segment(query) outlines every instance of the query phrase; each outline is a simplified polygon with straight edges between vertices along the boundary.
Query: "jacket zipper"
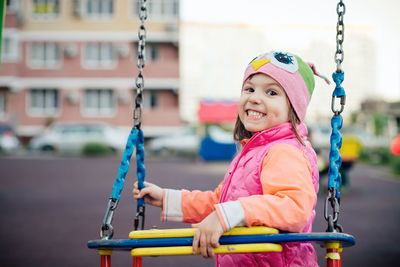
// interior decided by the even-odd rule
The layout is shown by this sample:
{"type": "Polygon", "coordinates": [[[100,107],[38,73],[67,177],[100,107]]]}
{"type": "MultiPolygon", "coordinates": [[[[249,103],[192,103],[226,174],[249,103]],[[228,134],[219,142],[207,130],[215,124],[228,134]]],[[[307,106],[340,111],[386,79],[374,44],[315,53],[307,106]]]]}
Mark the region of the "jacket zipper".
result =
{"type": "Polygon", "coordinates": [[[228,170],[229,176],[229,178],[227,182],[222,189],[222,192],[219,201],[219,203],[221,203],[225,200],[228,189],[230,186],[233,174],[237,168],[239,162],[242,157],[245,153],[252,142],[254,140],[256,140],[257,136],[262,133],[260,132],[256,133],[258,134],[253,135],[250,139],[245,145],[242,150],[238,159],[234,165],[233,169],[229,171],[228,170]]]}

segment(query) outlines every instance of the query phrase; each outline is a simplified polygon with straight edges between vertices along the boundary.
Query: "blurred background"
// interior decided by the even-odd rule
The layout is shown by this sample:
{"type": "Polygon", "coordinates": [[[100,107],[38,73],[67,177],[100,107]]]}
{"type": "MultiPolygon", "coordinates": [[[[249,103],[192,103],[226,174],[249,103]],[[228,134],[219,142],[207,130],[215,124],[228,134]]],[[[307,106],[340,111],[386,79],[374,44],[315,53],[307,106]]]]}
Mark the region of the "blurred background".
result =
{"type": "MultiPolygon", "coordinates": [[[[0,178],[4,185],[0,197],[9,201],[17,173],[6,166],[23,166],[17,171],[29,171],[29,177],[47,176],[45,164],[58,163],[68,170],[77,160],[90,163],[77,168],[93,166],[94,161],[103,166],[111,166],[115,174],[129,132],[133,125],[132,112],[136,89],[138,38],[138,0],[7,0],[2,39],[0,83],[0,166],[0,178]],[[44,163],[35,165],[36,159],[44,163]]],[[[295,0],[202,1],[186,0],[147,0],[148,11],[144,76],[143,125],[146,154],[156,169],[160,160],[177,159],[170,164],[190,163],[196,173],[199,166],[213,169],[216,161],[224,169],[237,150],[232,135],[244,69],[256,55],[273,50],[288,51],[299,55],[305,60],[314,63],[321,74],[329,77],[336,68],[334,57],[336,46],[337,1],[295,0]]],[[[400,171],[400,158],[390,152],[390,144],[400,132],[400,20],[398,13],[400,2],[396,0],[354,0],[346,1],[343,68],[345,73],[344,87],[347,97],[344,113],[343,146],[342,153],[349,170],[354,171],[353,163],[369,170],[381,168],[391,180],[398,180],[400,171]]],[[[316,85],[307,114],[306,123],[309,128],[309,137],[318,154],[319,166],[323,178],[328,168],[331,108],[331,97],[334,86],[316,78],[316,85]]],[[[88,174],[87,179],[96,179],[98,173],[88,174]]],[[[34,186],[38,181],[27,179],[26,183],[34,186]]],[[[111,188],[114,177],[103,185],[111,188]]],[[[14,213],[10,208],[10,217],[18,220],[14,213]]],[[[8,260],[11,267],[15,257],[8,260]]],[[[175,178],[172,173],[169,179],[173,182],[175,178]]],[[[103,214],[96,214],[100,221],[103,214]]],[[[218,173],[218,182],[223,173],[218,173]]]]}
{"type": "MultiPolygon", "coordinates": [[[[81,154],[85,142],[98,143],[103,140],[107,150],[116,151],[123,149],[124,142],[115,141],[118,134],[114,129],[126,135],[132,125],[132,105],[135,94],[136,63],[138,36],[138,1],[86,0],[79,1],[45,0],[8,0],[3,34],[2,65],[0,80],[0,120],[3,152],[14,152],[28,149],[38,151],[68,153],[75,149],[81,154]]],[[[336,48],[336,1],[329,1],[323,4],[316,0],[296,1],[222,1],[148,0],[149,15],[146,25],[147,30],[144,103],[143,108],[143,127],[146,139],[165,138],[150,147],[156,152],[180,150],[163,143],[168,135],[196,135],[202,138],[210,135],[209,125],[231,132],[236,116],[235,111],[244,69],[252,58],[261,53],[272,50],[290,51],[315,64],[320,73],[329,77],[335,69],[334,55],[336,48]]],[[[346,109],[344,113],[345,125],[356,129],[361,138],[385,146],[397,135],[400,121],[400,59],[398,31],[400,24],[396,11],[400,4],[394,0],[386,0],[384,5],[369,1],[356,0],[346,3],[343,69],[345,73],[344,87],[347,91],[346,109]]],[[[332,86],[317,78],[316,86],[308,112],[306,122],[315,133],[316,145],[322,145],[319,137],[329,125],[332,86]]],[[[196,137],[185,142],[190,150],[197,154],[200,148],[196,137]]]]}

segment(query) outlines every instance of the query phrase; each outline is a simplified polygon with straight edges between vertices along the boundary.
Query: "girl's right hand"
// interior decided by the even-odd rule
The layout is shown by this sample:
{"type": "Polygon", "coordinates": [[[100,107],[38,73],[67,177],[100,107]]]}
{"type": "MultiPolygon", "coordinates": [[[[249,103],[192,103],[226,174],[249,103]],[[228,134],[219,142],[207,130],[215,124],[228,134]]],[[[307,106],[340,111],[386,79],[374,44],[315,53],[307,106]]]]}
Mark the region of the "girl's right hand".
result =
{"type": "Polygon", "coordinates": [[[163,189],[156,185],[151,183],[144,182],[145,186],[146,187],[141,190],[139,190],[138,186],[138,182],[135,182],[133,192],[134,197],[136,200],[145,197],[145,203],[150,204],[150,205],[162,208],[163,204],[163,189]]]}

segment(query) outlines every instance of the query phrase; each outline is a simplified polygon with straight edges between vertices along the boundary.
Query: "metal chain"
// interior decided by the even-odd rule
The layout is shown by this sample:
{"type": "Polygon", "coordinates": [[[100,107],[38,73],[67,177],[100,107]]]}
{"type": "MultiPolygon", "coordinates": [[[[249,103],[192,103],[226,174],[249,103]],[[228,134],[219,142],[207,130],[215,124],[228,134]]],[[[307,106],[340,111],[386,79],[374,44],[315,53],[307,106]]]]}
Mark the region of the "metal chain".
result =
{"type": "Polygon", "coordinates": [[[331,141],[331,147],[329,156],[330,160],[330,164],[328,174],[328,195],[325,201],[324,216],[328,223],[328,227],[327,231],[332,232],[336,230],[342,231],[342,228],[337,223],[339,215],[340,207],[340,195],[339,190],[341,182],[340,172],[339,171],[341,166],[342,160],[339,151],[341,147],[342,142],[342,138],[340,132],[343,122],[342,116],[336,114],[332,117],[331,124],[332,128],[331,141]],[[331,214],[329,214],[329,209],[331,206],[331,214]]]}
{"type": "MultiPolygon", "coordinates": [[[[144,141],[143,133],[141,129],[144,82],[143,69],[145,65],[145,55],[146,29],[144,23],[147,18],[147,13],[146,0],[140,0],[139,16],[141,23],[138,32],[138,43],[137,66],[139,70],[136,79],[136,98],[133,113],[134,125],[129,136],[121,162],[118,173],[118,176],[113,186],[113,191],[108,204],[107,208],[100,231],[100,237],[105,240],[110,239],[113,237],[114,230],[112,226],[112,221],[114,212],[118,204],[119,198],[124,185],[126,175],[129,168],[129,163],[133,152],[136,147],[137,170],[139,185],[140,189],[144,187],[145,168],[144,165],[144,151],[143,147],[144,141]]],[[[141,216],[142,220],[141,229],[144,229],[144,213],[145,209],[144,204],[144,199],[139,199],[134,224],[136,230],[137,230],[141,216]]]]}
{"type": "Polygon", "coordinates": [[[140,0],[139,16],[141,23],[138,30],[138,44],[137,61],[137,65],[139,72],[136,78],[136,94],[135,105],[133,113],[134,125],[137,129],[140,129],[142,121],[142,112],[143,98],[144,80],[143,71],[145,64],[145,54],[146,36],[147,32],[146,28],[144,24],[147,18],[148,14],[146,4],[146,0],[140,0]]]}
{"type": "MultiPolygon", "coordinates": [[[[144,82],[143,70],[145,65],[145,56],[146,36],[147,32],[146,28],[144,24],[147,18],[148,14],[146,4],[146,0],[140,0],[139,16],[141,23],[138,30],[138,43],[137,62],[137,66],[139,71],[136,78],[136,92],[135,107],[133,113],[134,127],[139,130],[139,136],[136,148],[137,166],[137,173],[138,177],[139,189],[144,188],[144,178],[145,174],[144,161],[144,152],[143,147],[144,141],[143,132],[141,131],[142,115],[143,96],[144,82]]],[[[141,219],[141,229],[144,230],[145,212],[145,207],[144,198],[138,200],[137,207],[137,211],[135,217],[134,224],[134,228],[136,231],[139,227],[139,223],[141,219]]]]}
{"type": "Polygon", "coordinates": [[[345,7],[344,3],[340,0],[338,4],[337,3],[337,8],[338,20],[336,30],[337,30],[336,41],[336,46],[335,61],[337,65],[337,72],[342,72],[341,63],[343,62],[344,56],[343,46],[344,36],[344,25],[343,20],[345,12],[345,7]]]}
{"type": "Polygon", "coordinates": [[[106,211],[100,230],[100,238],[104,240],[108,240],[112,238],[113,236],[114,230],[112,224],[113,215],[116,208],[118,204],[118,200],[116,199],[109,199],[108,205],[106,211]]]}
{"type": "Polygon", "coordinates": [[[112,222],[115,209],[116,210],[120,197],[120,195],[125,183],[125,179],[128,172],[132,155],[136,149],[136,155],[138,170],[138,175],[141,179],[140,180],[144,181],[145,172],[143,158],[144,158],[143,141],[143,135],[142,131],[133,127],[128,137],[128,138],[122,158],[118,170],[118,174],[113,186],[112,194],[111,194],[103,221],[100,231],[100,237],[103,239],[111,239],[113,236],[114,230],[112,226],[112,222]]]}
{"type": "Polygon", "coordinates": [[[339,171],[341,166],[342,160],[339,151],[342,144],[342,137],[339,130],[342,128],[343,120],[341,114],[343,112],[346,98],[344,89],[341,85],[344,79],[344,73],[341,65],[343,61],[344,57],[343,43],[344,39],[344,25],[343,20],[345,12],[345,6],[342,0],[340,0],[337,6],[338,21],[337,25],[335,61],[337,65],[337,70],[331,75],[336,85],[332,95],[331,109],[334,114],[331,121],[332,130],[331,139],[330,159],[328,189],[328,195],[325,201],[324,216],[328,224],[327,232],[332,232],[337,231],[342,232],[343,228],[338,224],[338,220],[340,208],[340,194],[339,190],[341,183],[341,176],[339,171]],[[335,99],[340,97],[340,108],[335,108],[335,99]],[[328,212],[330,208],[332,212],[328,212]]]}

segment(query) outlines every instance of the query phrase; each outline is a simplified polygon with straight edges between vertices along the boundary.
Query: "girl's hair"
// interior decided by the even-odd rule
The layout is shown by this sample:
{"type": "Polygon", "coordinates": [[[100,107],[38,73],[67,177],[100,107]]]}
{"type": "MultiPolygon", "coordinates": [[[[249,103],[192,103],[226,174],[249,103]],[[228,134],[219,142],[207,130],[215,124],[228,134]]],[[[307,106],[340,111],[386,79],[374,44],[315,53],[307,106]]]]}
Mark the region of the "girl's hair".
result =
{"type": "MultiPolygon", "coordinates": [[[[233,132],[235,141],[240,141],[244,139],[248,139],[252,137],[253,133],[250,132],[246,130],[244,126],[239,117],[238,115],[237,117],[233,132]]],[[[301,137],[300,136],[297,130],[297,126],[296,125],[300,123],[300,121],[297,116],[290,102],[288,100],[289,108],[289,112],[288,116],[289,118],[289,122],[291,122],[292,128],[296,137],[300,143],[304,146],[305,144],[301,137]]]]}

